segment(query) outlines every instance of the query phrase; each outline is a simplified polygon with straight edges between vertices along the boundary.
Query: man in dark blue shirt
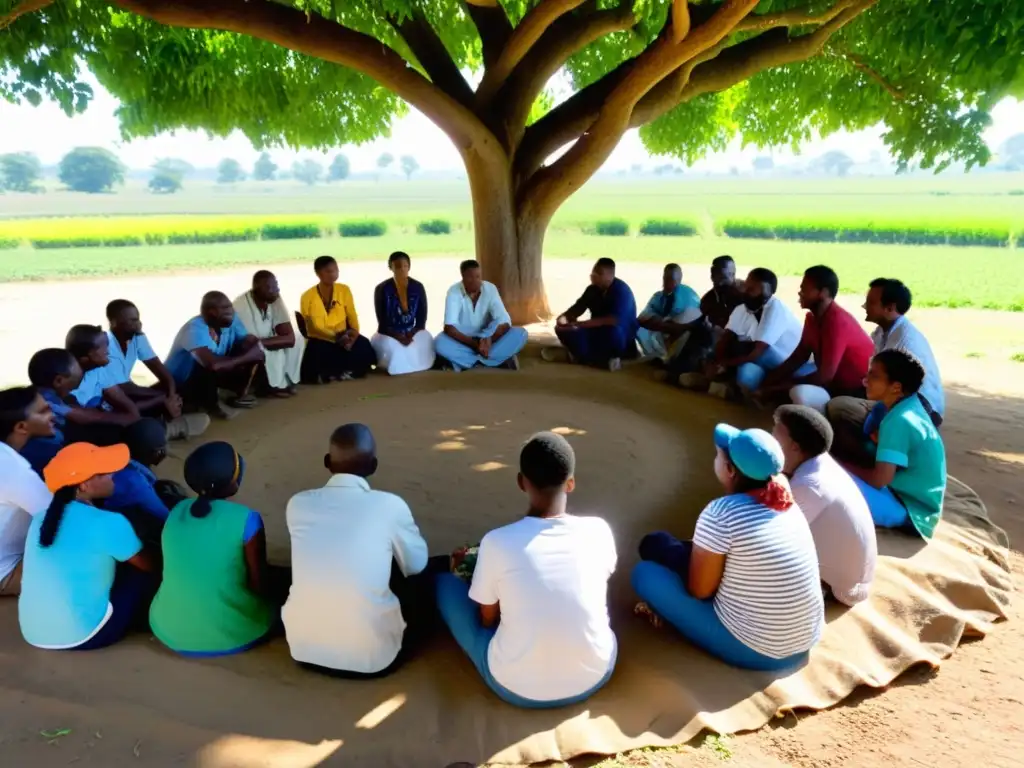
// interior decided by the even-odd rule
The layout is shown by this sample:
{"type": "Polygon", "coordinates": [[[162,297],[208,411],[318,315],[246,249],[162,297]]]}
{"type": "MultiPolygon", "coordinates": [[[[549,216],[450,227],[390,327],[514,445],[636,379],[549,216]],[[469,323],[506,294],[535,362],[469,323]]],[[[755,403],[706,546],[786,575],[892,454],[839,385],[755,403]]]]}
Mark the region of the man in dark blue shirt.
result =
{"type": "MultiPolygon", "coordinates": [[[[620,369],[622,357],[633,358],[637,355],[636,336],[638,325],[635,298],[629,286],[615,276],[615,262],[608,258],[600,258],[591,272],[591,283],[574,305],[557,319],[556,334],[569,355],[569,361],[609,368],[613,371],[620,369]],[[577,319],[589,310],[590,319],[581,322],[577,319]]],[[[541,350],[545,360],[554,360],[554,349],[541,350]]]]}

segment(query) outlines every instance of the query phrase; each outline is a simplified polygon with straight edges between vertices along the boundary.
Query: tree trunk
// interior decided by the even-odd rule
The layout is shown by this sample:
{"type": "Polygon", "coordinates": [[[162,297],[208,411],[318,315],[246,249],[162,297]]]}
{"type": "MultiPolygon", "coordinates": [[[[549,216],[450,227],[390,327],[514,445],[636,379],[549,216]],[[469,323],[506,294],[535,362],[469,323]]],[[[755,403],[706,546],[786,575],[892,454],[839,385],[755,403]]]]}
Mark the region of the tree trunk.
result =
{"type": "Polygon", "coordinates": [[[497,286],[514,324],[521,325],[548,319],[550,315],[542,274],[542,251],[547,222],[517,209],[513,187],[510,160],[503,151],[483,153],[470,148],[463,153],[471,190],[477,260],[481,263],[484,278],[497,286]]]}

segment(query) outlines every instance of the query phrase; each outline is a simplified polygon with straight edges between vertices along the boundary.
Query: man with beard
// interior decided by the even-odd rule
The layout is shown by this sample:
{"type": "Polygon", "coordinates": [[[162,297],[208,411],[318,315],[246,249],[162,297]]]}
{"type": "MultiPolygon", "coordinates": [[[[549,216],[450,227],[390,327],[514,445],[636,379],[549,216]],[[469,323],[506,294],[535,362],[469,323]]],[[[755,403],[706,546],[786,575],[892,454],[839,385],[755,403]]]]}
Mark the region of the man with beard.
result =
{"type": "Polygon", "coordinates": [[[117,383],[123,393],[137,405],[142,404],[146,407],[142,415],[161,418],[167,422],[167,439],[177,439],[201,435],[208,428],[209,420],[204,414],[193,414],[183,418],[181,411],[182,404],[173,376],[154,351],[143,329],[138,308],[130,300],[116,299],[107,304],[106,315],[108,320],[109,360],[105,372],[110,381],[117,383]],[[140,360],[158,381],[153,387],[144,387],[131,381],[132,370],[140,360]],[[154,394],[163,393],[164,399],[153,408],[154,394]]]}
{"type": "Polygon", "coordinates": [[[758,393],[759,398],[788,392],[793,403],[813,408],[823,414],[830,399],[837,396],[862,396],[864,391],[863,384],[873,352],[873,344],[854,316],[835,302],[839,284],[838,276],[830,267],[820,265],[806,269],[799,291],[800,306],[808,311],[799,345],[786,361],[766,375],[758,393]],[[802,376],[797,373],[806,366],[813,354],[814,370],[802,376]]]}
{"type": "Polygon", "coordinates": [[[717,340],[722,336],[733,310],[743,302],[744,294],[735,277],[736,266],[732,256],[725,255],[714,258],[710,270],[712,287],[700,300],[700,317],[680,328],[681,333],[689,332],[689,336],[681,350],[668,363],[669,381],[690,388],[707,387],[707,381],[700,372],[702,365],[713,353],[717,340]]]}
{"type": "Polygon", "coordinates": [[[265,365],[266,385],[274,397],[286,398],[295,394],[299,383],[302,357],[305,346],[302,338],[295,333],[290,314],[280,294],[278,283],[274,274],[265,270],[255,272],[251,289],[237,298],[233,304],[236,315],[245,327],[248,333],[259,338],[266,354],[265,365]]]}
{"type": "Polygon", "coordinates": [[[228,419],[238,415],[234,408],[255,408],[256,400],[249,392],[258,367],[265,361],[264,349],[257,337],[249,333],[238,318],[228,297],[221,292],[213,291],[204,295],[201,304],[201,313],[187,322],[177,334],[167,359],[167,367],[173,376],[186,408],[195,409],[218,418],[228,419]],[[221,388],[234,392],[226,407],[220,403],[218,392],[221,388]]]}
{"type": "MultiPolygon", "coordinates": [[[[709,390],[714,396],[729,398],[734,390],[724,378],[734,370],[736,383],[745,396],[758,390],[768,372],[776,368],[789,358],[800,342],[801,330],[799,322],[790,310],[775,294],[778,282],[775,274],[766,268],[755,268],[749,273],[744,286],[744,303],[734,309],[722,335],[716,343],[714,358],[705,364],[704,371],[706,377],[714,382],[709,390]]],[[[813,364],[806,364],[795,373],[799,376],[808,375],[813,369],[813,364]]]]}

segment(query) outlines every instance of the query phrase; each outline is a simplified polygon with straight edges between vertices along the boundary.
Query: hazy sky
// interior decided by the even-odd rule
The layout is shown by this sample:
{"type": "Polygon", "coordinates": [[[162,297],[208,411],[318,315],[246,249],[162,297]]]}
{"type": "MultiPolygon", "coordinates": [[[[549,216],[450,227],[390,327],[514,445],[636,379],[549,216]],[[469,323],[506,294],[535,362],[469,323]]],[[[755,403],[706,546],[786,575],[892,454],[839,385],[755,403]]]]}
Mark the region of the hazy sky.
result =
{"type": "MultiPolygon", "coordinates": [[[[36,109],[27,105],[15,106],[0,101],[0,151],[30,151],[38,155],[45,164],[55,164],[71,147],[87,145],[106,147],[114,151],[132,168],[147,168],[160,157],[179,157],[199,167],[214,166],[225,157],[232,157],[249,167],[258,155],[246,138],[237,132],[226,139],[210,139],[202,132],[182,131],[125,143],[121,141],[115,115],[117,100],[93,81],[97,96],[84,114],[69,119],[55,104],[45,103],[36,109]]],[[[460,157],[446,136],[421,114],[413,112],[393,125],[391,136],[359,147],[349,146],[342,149],[351,161],[354,172],[373,170],[378,155],[386,151],[396,156],[412,153],[425,170],[462,169],[460,157]]],[[[867,160],[873,151],[886,152],[880,137],[881,128],[850,135],[837,135],[804,146],[803,154],[813,156],[834,148],[842,148],[858,160],[867,160]]],[[[1024,129],[1024,103],[1007,99],[993,112],[994,125],[985,136],[993,150],[1010,135],[1024,129]]],[[[608,170],[627,168],[635,164],[650,165],[667,161],[648,156],[635,131],[630,131],[604,167],[608,170]]],[[[730,166],[748,167],[751,159],[762,152],[751,146],[742,150],[738,144],[725,152],[709,156],[696,167],[711,170],[727,170],[730,166]]],[[[316,156],[311,152],[297,152],[287,149],[269,150],[276,163],[287,168],[296,157],[316,156]]],[[[790,156],[788,151],[778,150],[773,154],[780,159],[790,156]]]]}

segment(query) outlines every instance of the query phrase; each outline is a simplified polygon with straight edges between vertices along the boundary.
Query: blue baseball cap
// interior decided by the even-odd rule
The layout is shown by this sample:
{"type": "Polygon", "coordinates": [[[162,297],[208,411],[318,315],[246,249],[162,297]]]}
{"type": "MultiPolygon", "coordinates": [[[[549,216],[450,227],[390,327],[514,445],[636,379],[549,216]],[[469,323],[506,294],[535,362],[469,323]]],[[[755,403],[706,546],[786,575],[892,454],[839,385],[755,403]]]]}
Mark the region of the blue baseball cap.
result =
{"type": "Polygon", "coordinates": [[[782,448],[772,435],[761,429],[740,430],[730,425],[722,423],[716,426],[714,432],[714,444],[728,453],[730,459],[742,474],[754,480],[766,480],[782,471],[785,462],[782,448]]]}

